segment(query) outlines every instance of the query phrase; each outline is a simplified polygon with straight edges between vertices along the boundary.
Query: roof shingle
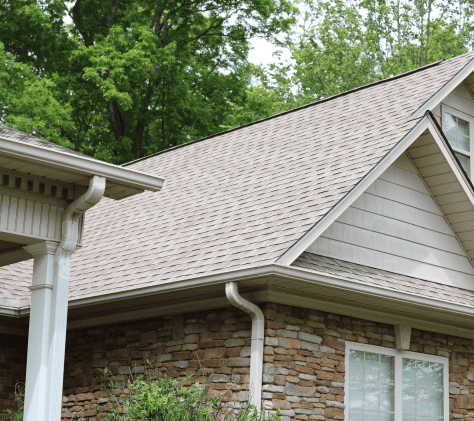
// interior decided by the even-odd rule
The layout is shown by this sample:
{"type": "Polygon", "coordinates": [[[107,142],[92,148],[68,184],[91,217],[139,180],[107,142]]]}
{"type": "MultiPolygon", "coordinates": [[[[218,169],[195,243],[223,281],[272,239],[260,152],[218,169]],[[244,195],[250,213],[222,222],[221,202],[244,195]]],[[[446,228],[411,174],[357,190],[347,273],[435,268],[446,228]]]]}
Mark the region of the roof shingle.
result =
{"type": "Polygon", "coordinates": [[[162,176],[167,180],[159,193],[146,193],[117,202],[106,199],[88,212],[83,248],[73,256],[72,263],[70,300],[204,276],[226,271],[273,263],[341,200],[418,122],[411,114],[433,95],[473,58],[474,54],[469,53],[405,75],[307,106],[255,123],[160,153],[131,164],[133,169],[162,176]]]}

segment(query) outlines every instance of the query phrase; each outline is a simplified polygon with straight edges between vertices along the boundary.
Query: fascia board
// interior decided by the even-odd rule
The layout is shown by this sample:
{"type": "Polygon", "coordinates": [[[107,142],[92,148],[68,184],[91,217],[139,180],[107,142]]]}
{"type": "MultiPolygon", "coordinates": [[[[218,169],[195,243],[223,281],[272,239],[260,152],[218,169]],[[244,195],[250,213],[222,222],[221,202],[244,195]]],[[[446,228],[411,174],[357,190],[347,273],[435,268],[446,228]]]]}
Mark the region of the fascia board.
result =
{"type": "Polygon", "coordinates": [[[291,267],[280,265],[275,265],[274,271],[281,276],[285,276],[292,279],[310,283],[315,286],[323,286],[333,288],[337,290],[349,291],[359,295],[362,294],[373,298],[388,299],[395,302],[406,303],[414,306],[432,310],[439,315],[440,312],[446,312],[464,317],[474,317],[474,307],[462,304],[458,304],[435,298],[421,296],[417,294],[389,289],[373,285],[368,285],[355,280],[345,280],[332,276],[320,274],[301,268],[291,267]]]}
{"type": "MultiPolygon", "coordinates": [[[[334,290],[334,295],[337,299],[338,291],[352,292],[356,295],[370,297],[374,299],[382,299],[411,305],[416,308],[423,308],[430,311],[438,318],[443,313],[457,316],[461,322],[467,317],[474,319],[474,307],[462,304],[458,304],[431,297],[424,297],[413,293],[399,291],[373,285],[368,285],[355,280],[346,280],[326,274],[320,274],[306,269],[275,264],[234,271],[191,280],[172,283],[103,296],[74,300],[69,303],[69,308],[78,307],[126,299],[142,297],[148,295],[181,290],[199,286],[221,284],[232,281],[240,281],[270,276],[271,275],[307,283],[315,287],[319,286],[334,290]]],[[[12,311],[16,311],[16,317],[22,317],[30,313],[27,306],[14,308],[10,307],[6,308],[0,301],[0,314],[12,315],[12,311]]],[[[24,305],[25,300],[21,300],[24,305]]]]}
{"type": "Polygon", "coordinates": [[[385,156],[345,197],[335,205],[333,209],[329,212],[308,231],[292,246],[276,261],[276,264],[289,266],[344,212],[344,211],[386,170],[387,170],[392,163],[427,129],[429,123],[428,116],[424,116],[400,142],[389,152],[385,156]]]}
{"type": "Polygon", "coordinates": [[[424,114],[427,111],[432,111],[436,105],[437,105],[448,95],[453,91],[455,87],[465,80],[474,70],[474,57],[453,77],[439,90],[429,99],[412,114],[415,116],[424,114]]]}
{"type": "Polygon", "coordinates": [[[104,177],[108,180],[125,186],[142,190],[157,191],[161,189],[164,182],[163,178],[148,174],[138,171],[87,158],[52,150],[39,146],[26,144],[6,139],[0,137],[0,156],[2,155],[60,170],[88,176],[96,175],[104,177]]]}

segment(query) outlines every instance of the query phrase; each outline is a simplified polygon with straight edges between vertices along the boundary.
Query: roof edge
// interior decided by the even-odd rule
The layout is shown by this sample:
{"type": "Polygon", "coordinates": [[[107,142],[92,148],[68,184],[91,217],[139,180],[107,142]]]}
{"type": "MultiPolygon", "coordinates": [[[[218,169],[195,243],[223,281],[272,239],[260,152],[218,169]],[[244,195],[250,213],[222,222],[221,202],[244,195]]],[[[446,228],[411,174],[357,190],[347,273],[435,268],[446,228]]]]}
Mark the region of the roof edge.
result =
{"type": "Polygon", "coordinates": [[[353,188],[322,218],[318,221],[298,240],[284,253],[277,259],[276,264],[291,265],[307,248],[311,244],[357,199],[418,137],[425,131],[429,123],[428,116],[424,115],[415,125],[353,188]]]}
{"type": "MultiPolygon", "coordinates": [[[[413,293],[391,289],[375,285],[368,285],[356,280],[347,280],[327,274],[323,274],[303,268],[273,264],[259,266],[222,273],[191,280],[128,291],[126,297],[121,293],[115,293],[104,296],[96,296],[89,299],[75,300],[69,303],[69,308],[82,307],[89,305],[114,301],[119,297],[123,298],[138,298],[146,295],[162,293],[196,286],[223,284],[230,281],[241,281],[245,279],[274,275],[309,283],[315,286],[319,285],[330,288],[336,291],[347,291],[371,297],[377,299],[383,299],[412,305],[416,308],[422,308],[432,311],[434,315],[440,316],[440,313],[455,315],[462,323],[466,318],[470,318],[474,327],[474,308],[468,305],[449,302],[433,297],[426,297],[413,293]]],[[[28,316],[30,310],[26,307],[16,309],[16,318],[28,316]]],[[[5,315],[5,308],[0,305],[0,314],[5,315]]],[[[416,311],[410,317],[416,317],[416,311]]]]}
{"type": "Polygon", "coordinates": [[[0,154],[39,165],[55,168],[61,171],[71,172],[87,176],[98,175],[124,186],[135,188],[141,190],[160,191],[165,179],[132,169],[126,169],[119,166],[82,156],[61,152],[36,145],[33,145],[3,138],[0,133],[0,154]]]}
{"type": "Polygon", "coordinates": [[[242,129],[263,122],[294,112],[324,103],[353,93],[374,86],[394,80],[419,72],[438,65],[446,60],[443,59],[424,66],[384,79],[379,80],[332,96],[307,104],[258,120],[239,126],[197,139],[178,145],[166,149],[120,165],[123,166],[128,166],[159,155],[193,144],[242,129]]]}
{"type": "MultiPolygon", "coordinates": [[[[474,71],[474,57],[461,69],[432,96],[423,104],[415,111],[414,111],[412,115],[415,116],[424,114],[426,111],[430,111],[444,99],[457,86],[470,74],[474,71]]],[[[468,54],[473,52],[469,52],[468,54]]]]}

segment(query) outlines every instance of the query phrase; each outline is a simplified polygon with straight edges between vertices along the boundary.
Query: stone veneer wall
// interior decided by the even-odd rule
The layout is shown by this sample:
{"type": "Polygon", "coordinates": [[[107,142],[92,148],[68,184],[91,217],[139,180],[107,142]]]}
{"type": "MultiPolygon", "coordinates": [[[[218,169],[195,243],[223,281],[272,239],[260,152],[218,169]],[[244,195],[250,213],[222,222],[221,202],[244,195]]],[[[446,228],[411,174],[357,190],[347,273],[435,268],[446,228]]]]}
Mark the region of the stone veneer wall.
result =
{"type": "Polygon", "coordinates": [[[127,379],[131,376],[142,374],[152,374],[153,370],[147,366],[146,360],[153,361],[162,373],[174,378],[179,378],[186,374],[205,375],[211,383],[210,388],[212,394],[219,394],[227,401],[248,398],[248,386],[249,380],[251,319],[247,314],[232,307],[227,309],[189,313],[182,317],[167,317],[68,332],[67,336],[63,407],[63,419],[95,418],[99,421],[103,414],[110,412],[112,406],[106,393],[101,390],[101,374],[99,370],[107,367],[112,372],[119,387],[124,386],[127,379]],[[97,416],[96,409],[99,405],[101,414],[97,416]]]}
{"type": "MultiPolygon", "coordinates": [[[[246,399],[248,394],[251,317],[237,309],[229,308],[189,314],[179,317],[167,317],[68,332],[67,339],[63,408],[63,419],[67,420],[84,418],[99,421],[102,416],[96,414],[96,407],[100,406],[102,414],[109,412],[111,405],[106,394],[101,391],[100,369],[107,367],[112,370],[118,383],[123,385],[130,373],[139,374],[152,371],[144,364],[147,359],[154,360],[162,372],[176,378],[188,374],[200,373],[201,364],[209,376],[212,392],[221,394],[225,400],[246,399]]],[[[268,410],[281,408],[283,421],[306,420],[343,420],[345,340],[394,348],[393,326],[340,315],[270,303],[260,305],[266,317],[266,335],[264,352],[263,405],[268,410]]],[[[450,420],[474,421],[474,340],[421,331],[413,329],[410,351],[443,356],[450,358],[450,420]]],[[[24,379],[26,347],[20,338],[0,335],[0,373],[2,392],[2,409],[14,404],[12,400],[15,382],[24,379]]]]}
{"type": "MultiPolygon", "coordinates": [[[[301,308],[270,303],[265,305],[266,326],[264,356],[264,407],[268,409],[279,407],[285,421],[294,420],[344,420],[344,397],[345,341],[349,341],[394,348],[394,327],[390,325],[301,308]]],[[[450,387],[450,419],[474,420],[474,341],[447,335],[431,333],[413,329],[410,347],[410,351],[449,357],[450,387]]]]}
{"type": "Polygon", "coordinates": [[[0,419],[6,419],[6,415],[4,411],[7,409],[16,409],[15,396],[15,385],[19,382],[24,383],[26,371],[26,361],[27,339],[19,336],[0,334],[0,419]]]}

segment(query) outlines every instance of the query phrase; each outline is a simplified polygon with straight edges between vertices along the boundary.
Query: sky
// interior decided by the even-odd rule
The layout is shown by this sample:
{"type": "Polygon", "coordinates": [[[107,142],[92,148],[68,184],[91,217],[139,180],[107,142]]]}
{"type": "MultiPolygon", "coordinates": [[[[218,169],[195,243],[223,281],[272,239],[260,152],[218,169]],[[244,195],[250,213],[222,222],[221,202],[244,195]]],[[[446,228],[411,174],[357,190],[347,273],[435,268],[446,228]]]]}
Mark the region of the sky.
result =
{"type": "MultiPolygon", "coordinates": [[[[261,39],[255,38],[251,40],[251,42],[253,48],[249,54],[249,61],[254,64],[261,64],[266,65],[277,62],[277,58],[272,55],[276,51],[276,47],[270,43],[261,39]]],[[[286,60],[290,59],[290,52],[284,49],[281,58],[282,60],[286,60]]]]}

